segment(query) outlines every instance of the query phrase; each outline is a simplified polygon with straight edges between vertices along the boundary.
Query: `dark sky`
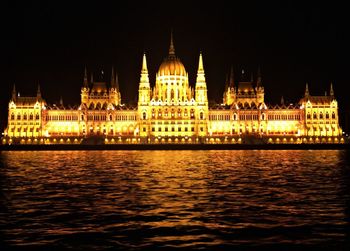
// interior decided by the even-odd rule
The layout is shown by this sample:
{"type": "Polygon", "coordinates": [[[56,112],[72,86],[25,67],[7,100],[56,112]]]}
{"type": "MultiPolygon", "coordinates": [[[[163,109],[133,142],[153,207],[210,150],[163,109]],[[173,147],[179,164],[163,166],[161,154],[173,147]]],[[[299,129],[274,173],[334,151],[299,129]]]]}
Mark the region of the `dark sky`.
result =
{"type": "Polygon", "coordinates": [[[297,102],[304,93],[305,82],[309,83],[310,93],[316,95],[324,95],[332,80],[342,114],[349,113],[350,102],[346,91],[349,79],[349,48],[350,44],[347,8],[338,3],[317,3],[309,4],[284,1],[266,4],[266,1],[237,3],[233,1],[210,1],[211,5],[196,1],[182,1],[115,1],[88,3],[78,3],[59,1],[38,1],[34,3],[14,3],[10,1],[1,5],[1,77],[2,81],[0,118],[2,126],[7,118],[6,110],[13,83],[22,96],[35,94],[39,82],[44,98],[50,103],[57,102],[62,95],[65,104],[79,104],[84,66],[98,78],[102,69],[108,82],[112,64],[116,68],[119,77],[123,102],[135,102],[136,98],[143,50],[147,55],[150,77],[153,87],[156,72],[163,59],[167,55],[171,29],[173,29],[176,54],[181,59],[189,73],[191,86],[194,86],[199,52],[202,51],[210,99],[220,103],[225,83],[225,76],[233,64],[237,80],[241,70],[256,74],[257,66],[261,66],[267,103],[278,103],[282,95],[287,102],[297,102]]]}

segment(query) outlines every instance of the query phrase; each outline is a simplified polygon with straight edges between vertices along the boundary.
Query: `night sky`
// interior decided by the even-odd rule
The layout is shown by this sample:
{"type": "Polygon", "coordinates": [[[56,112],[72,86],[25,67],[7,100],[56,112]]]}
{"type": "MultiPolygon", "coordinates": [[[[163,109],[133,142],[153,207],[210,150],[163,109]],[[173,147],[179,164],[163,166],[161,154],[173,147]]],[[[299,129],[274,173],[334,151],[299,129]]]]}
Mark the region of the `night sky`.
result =
{"type": "Polygon", "coordinates": [[[36,94],[37,85],[40,84],[43,96],[48,103],[57,103],[62,95],[64,104],[79,104],[84,67],[94,74],[95,80],[102,79],[101,73],[103,69],[105,81],[109,81],[112,64],[118,73],[123,103],[135,103],[137,99],[137,90],[141,67],[142,53],[146,51],[151,82],[154,86],[155,75],[163,59],[167,56],[171,29],[173,30],[176,54],[181,60],[189,73],[190,83],[194,87],[199,54],[202,50],[207,83],[209,100],[218,102],[222,101],[226,75],[233,64],[237,81],[243,68],[249,77],[252,71],[255,76],[259,64],[261,68],[267,103],[279,103],[282,95],[286,102],[297,103],[302,96],[307,82],[312,95],[324,95],[325,91],[329,92],[330,81],[334,84],[335,94],[339,102],[343,129],[349,130],[345,115],[350,113],[350,101],[346,89],[350,80],[349,48],[350,44],[347,8],[339,4],[319,3],[309,4],[286,1],[282,3],[241,3],[218,1],[211,1],[211,5],[196,1],[162,1],[158,2],[140,1],[115,1],[88,3],[59,2],[14,3],[9,2],[1,5],[1,95],[0,100],[1,110],[0,117],[1,127],[5,126],[7,118],[7,106],[14,82],[21,96],[36,94]]]}

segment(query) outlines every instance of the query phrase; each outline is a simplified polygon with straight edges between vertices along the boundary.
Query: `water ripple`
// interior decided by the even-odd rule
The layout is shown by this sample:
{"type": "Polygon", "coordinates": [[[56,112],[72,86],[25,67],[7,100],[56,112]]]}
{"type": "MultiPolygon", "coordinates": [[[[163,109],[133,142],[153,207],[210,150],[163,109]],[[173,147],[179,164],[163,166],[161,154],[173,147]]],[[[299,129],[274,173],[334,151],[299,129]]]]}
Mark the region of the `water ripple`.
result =
{"type": "Polygon", "coordinates": [[[254,249],[261,247],[276,249],[294,248],[345,249],[349,247],[350,191],[350,180],[349,153],[345,151],[286,151],[243,151],[101,151],[1,152],[0,158],[0,230],[3,237],[0,243],[4,248],[45,248],[89,250],[101,250],[117,248],[130,250],[157,249],[198,249],[219,250],[232,247],[254,249]]]}

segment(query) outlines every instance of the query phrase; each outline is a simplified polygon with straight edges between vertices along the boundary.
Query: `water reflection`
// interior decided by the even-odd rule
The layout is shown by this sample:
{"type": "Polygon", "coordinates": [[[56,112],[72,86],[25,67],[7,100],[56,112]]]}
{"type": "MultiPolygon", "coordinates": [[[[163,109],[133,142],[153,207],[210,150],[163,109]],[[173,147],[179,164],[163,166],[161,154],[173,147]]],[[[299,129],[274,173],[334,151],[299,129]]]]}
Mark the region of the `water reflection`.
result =
{"type": "Polygon", "coordinates": [[[126,151],[4,152],[0,154],[1,202],[0,224],[6,246],[40,247],[48,245],[59,248],[76,248],[103,249],[114,247],[129,249],[138,249],[162,247],[168,249],[173,247],[217,249],[232,246],[254,247],[271,245],[282,249],[286,245],[308,245],[332,248],[342,248],[348,246],[349,228],[349,159],[347,151],[285,151],[126,151]]]}

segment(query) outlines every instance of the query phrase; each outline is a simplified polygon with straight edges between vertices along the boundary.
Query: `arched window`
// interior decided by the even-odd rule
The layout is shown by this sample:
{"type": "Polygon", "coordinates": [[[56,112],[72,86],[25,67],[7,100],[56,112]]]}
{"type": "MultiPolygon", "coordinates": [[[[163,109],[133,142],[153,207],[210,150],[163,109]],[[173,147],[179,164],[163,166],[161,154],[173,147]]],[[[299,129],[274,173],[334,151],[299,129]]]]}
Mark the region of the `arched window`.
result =
{"type": "Polygon", "coordinates": [[[155,109],[152,109],[152,118],[155,118],[155,109]]]}
{"type": "Polygon", "coordinates": [[[169,99],[173,100],[174,98],[174,91],[175,90],[171,89],[171,98],[169,99]]]}
{"type": "Polygon", "coordinates": [[[188,112],[186,108],[184,111],[184,117],[187,117],[188,116],[188,112]]]}
{"type": "Polygon", "coordinates": [[[204,119],[204,115],[203,112],[200,112],[200,118],[201,120],[204,119]]]}
{"type": "Polygon", "coordinates": [[[17,120],[20,120],[21,119],[21,115],[19,114],[17,114],[17,120]]]}
{"type": "Polygon", "coordinates": [[[89,108],[91,110],[95,109],[94,108],[94,103],[90,103],[89,108]]]}
{"type": "Polygon", "coordinates": [[[233,115],[233,120],[237,120],[237,114],[235,112],[233,115]]]}
{"type": "Polygon", "coordinates": [[[317,119],[317,115],[314,111],[313,115],[313,119],[317,119]]]}
{"type": "Polygon", "coordinates": [[[99,110],[101,109],[101,105],[102,104],[98,103],[97,102],[96,109],[100,109],[99,110]]]}
{"type": "Polygon", "coordinates": [[[171,118],[174,118],[175,116],[175,110],[173,108],[171,111],[171,118]]]}
{"type": "Polygon", "coordinates": [[[30,120],[33,120],[33,114],[31,113],[29,117],[30,120]]]}
{"type": "Polygon", "coordinates": [[[335,114],[336,113],[332,112],[332,119],[335,119],[335,114]]]}
{"type": "Polygon", "coordinates": [[[307,119],[311,119],[311,114],[309,112],[307,115],[307,119]]]}
{"type": "Polygon", "coordinates": [[[178,117],[181,117],[181,109],[178,109],[178,117]]]}
{"type": "Polygon", "coordinates": [[[263,112],[262,116],[262,120],[265,120],[265,114],[263,112]]]}
{"type": "Polygon", "coordinates": [[[329,119],[329,114],[330,113],[326,112],[326,119],[329,119]]]}
{"type": "Polygon", "coordinates": [[[191,109],[190,112],[190,118],[193,119],[195,118],[194,111],[194,109],[191,109]]]}
{"type": "Polygon", "coordinates": [[[35,117],[36,120],[39,120],[39,114],[36,114],[35,117]]]}
{"type": "Polygon", "coordinates": [[[323,119],[323,113],[321,112],[319,116],[320,119],[323,119]]]}
{"type": "Polygon", "coordinates": [[[11,115],[11,120],[14,120],[15,118],[15,116],[13,112],[11,115]]]}
{"type": "Polygon", "coordinates": [[[158,117],[162,117],[162,112],[160,108],[158,111],[158,117]]]}
{"type": "Polygon", "coordinates": [[[27,114],[24,114],[23,117],[24,120],[27,120],[27,114]]]}
{"type": "Polygon", "coordinates": [[[146,117],[146,112],[143,112],[142,117],[144,120],[145,120],[147,116],[146,117]]]}
{"type": "Polygon", "coordinates": [[[109,115],[109,120],[112,121],[113,117],[112,119],[112,114],[109,115]]]}

